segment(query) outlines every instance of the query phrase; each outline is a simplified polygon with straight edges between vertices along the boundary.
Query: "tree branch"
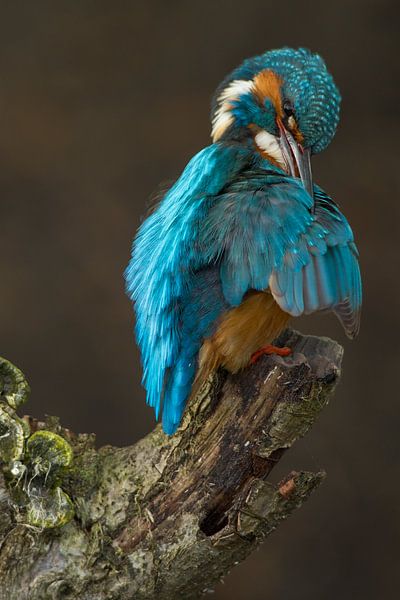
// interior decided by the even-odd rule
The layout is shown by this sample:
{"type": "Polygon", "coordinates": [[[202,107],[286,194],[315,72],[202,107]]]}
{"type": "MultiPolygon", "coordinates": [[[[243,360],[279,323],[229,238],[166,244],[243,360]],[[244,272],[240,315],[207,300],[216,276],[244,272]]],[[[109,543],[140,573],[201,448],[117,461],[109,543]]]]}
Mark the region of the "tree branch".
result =
{"type": "Polygon", "coordinates": [[[135,445],[126,448],[104,447],[97,451],[94,447],[94,435],[76,435],[61,427],[54,418],[41,423],[31,418],[18,419],[15,410],[28,394],[28,387],[21,373],[5,360],[0,361],[0,455],[4,471],[0,486],[0,597],[9,600],[64,599],[101,600],[197,598],[210,589],[236,564],[245,558],[295,509],[300,506],[323,480],[324,473],[292,472],[276,486],[265,481],[273,467],[296,440],[306,434],[329,399],[339,377],[342,349],[337,343],[326,338],[306,337],[289,330],[281,336],[280,342],[293,347],[293,356],[283,359],[276,356],[264,357],[255,365],[235,376],[219,372],[189,405],[180,430],[172,437],[165,436],[159,427],[135,445]]]}

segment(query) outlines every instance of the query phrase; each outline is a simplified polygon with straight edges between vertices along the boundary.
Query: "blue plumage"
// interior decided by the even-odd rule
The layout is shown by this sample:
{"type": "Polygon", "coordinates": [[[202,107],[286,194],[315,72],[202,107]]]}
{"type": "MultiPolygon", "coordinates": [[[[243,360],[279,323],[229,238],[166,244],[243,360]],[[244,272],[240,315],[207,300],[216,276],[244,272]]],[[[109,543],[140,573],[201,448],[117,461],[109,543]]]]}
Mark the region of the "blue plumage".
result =
{"type": "MultiPolygon", "coordinates": [[[[193,272],[201,266],[201,257],[196,249],[194,237],[207,213],[211,198],[222,189],[232,175],[243,167],[250,153],[239,145],[215,144],[204,149],[190,161],[180,178],[165,196],[157,209],[142,225],[133,244],[132,259],[126,271],[127,291],[134,301],[137,318],[136,331],[137,340],[142,352],[143,372],[143,383],[146,389],[148,404],[154,408],[158,419],[161,407],[164,384],[166,392],[164,399],[164,427],[170,433],[169,420],[172,413],[175,426],[180,419],[180,405],[176,394],[183,396],[187,389],[183,384],[180,372],[183,362],[190,363],[189,348],[195,347],[193,341],[186,349],[182,348],[181,300],[189,291],[195,278],[193,272]],[[175,390],[172,384],[176,377],[178,382],[175,390]]],[[[198,344],[193,353],[193,358],[198,350],[198,344]]]]}
{"type": "Polygon", "coordinates": [[[361,284],[356,250],[350,226],[333,201],[317,186],[309,184],[301,157],[324,148],[333,136],[338,120],[339,95],[321,58],[304,50],[282,49],[248,60],[218,87],[213,109],[214,143],[197,154],[189,163],[178,180],[166,194],[156,209],[142,224],[133,243],[132,258],[125,272],[128,293],[134,302],[136,314],[136,337],[142,353],[143,379],[149,405],[154,407],[157,417],[162,413],[164,431],[171,435],[178,426],[198,368],[198,353],[205,339],[213,335],[223,314],[232,307],[240,305],[249,290],[269,290],[282,310],[294,316],[330,308],[337,314],[349,336],[353,337],[358,332],[361,301],[361,284]],[[292,101],[290,112],[277,105],[276,94],[268,91],[275,84],[284,102],[292,101]],[[265,75],[261,83],[256,75],[261,72],[265,75]],[[275,112],[271,121],[271,105],[275,112]]]}

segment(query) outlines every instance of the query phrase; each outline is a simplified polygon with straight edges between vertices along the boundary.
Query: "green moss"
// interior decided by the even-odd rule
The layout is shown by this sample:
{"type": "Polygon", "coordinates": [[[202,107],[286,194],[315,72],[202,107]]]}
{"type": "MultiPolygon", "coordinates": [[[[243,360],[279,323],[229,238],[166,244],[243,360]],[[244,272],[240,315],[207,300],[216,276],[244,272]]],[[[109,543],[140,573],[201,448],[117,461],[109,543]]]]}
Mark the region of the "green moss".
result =
{"type": "Polygon", "coordinates": [[[6,465],[5,472],[9,486],[9,491],[15,505],[18,509],[21,520],[31,525],[42,529],[59,527],[70,521],[74,514],[73,504],[68,495],[61,489],[60,484],[63,478],[71,467],[73,455],[71,446],[60,436],[47,430],[37,431],[25,441],[27,436],[26,424],[14,414],[8,406],[0,404],[0,459],[6,465]]]}
{"type": "Polygon", "coordinates": [[[86,496],[95,487],[98,482],[99,476],[100,464],[101,462],[98,454],[93,448],[74,458],[74,462],[68,472],[68,476],[66,481],[67,485],[73,485],[73,490],[75,496],[86,496]]]}
{"type": "Polygon", "coordinates": [[[30,389],[22,372],[11,363],[0,356],[0,398],[6,401],[9,406],[15,410],[28,400],[30,389]]]}
{"type": "Polygon", "coordinates": [[[45,476],[47,481],[51,482],[60,476],[71,466],[73,458],[73,452],[71,447],[66,440],[57,434],[46,430],[41,430],[34,433],[28,440],[26,446],[26,450],[27,458],[35,475],[40,475],[45,476]]]}
{"type": "Polygon", "coordinates": [[[22,456],[24,448],[25,429],[20,419],[15,415],[10,415],[5,406],[0,405],[0,462],[8,466],[10,466],[14,461],[18,461],[22,456]]]}
{"type": "Polygon", "coordinates": [[[39,430],[29,437],[26,443],[24,462],[27,469],[27,476],[24,484],[26,519],[30,525],[44,529],[59,527],[69,522],[74,514],[73,503],[67,494],[61,489],[60,484],[63,478],[71,467],[73,458],[73,450],[66,440],[57,434],[46,430],[39,430]]]}
{"type": "Polygon", "coordinates": [[[27,493],[29,497],[29,502],[26,513],[28,523],[33,526],[44,529],[60,527],[66,524],[73,518],[74,512],[74,508],[72,502],[66,493],[59,487],[52,489],[46,489],[41,486],[33,487],[27,493]]]}

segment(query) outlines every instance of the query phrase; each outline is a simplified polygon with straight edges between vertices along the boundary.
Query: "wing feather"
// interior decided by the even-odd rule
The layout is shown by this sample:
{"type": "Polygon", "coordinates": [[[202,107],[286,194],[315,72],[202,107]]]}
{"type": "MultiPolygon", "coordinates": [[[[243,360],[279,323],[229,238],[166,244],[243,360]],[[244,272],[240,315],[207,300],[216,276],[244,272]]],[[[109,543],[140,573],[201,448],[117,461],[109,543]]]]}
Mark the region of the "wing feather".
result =
{"type": "Polygon", "coordinates": [[[198,231],[212,201],[226,184],[247,164],[250,152],[239,145],[218,143],[205,148],[190,161],[179,179],[166,194],[156,209],[142,224],[133,242],[131,260],[125,272],[127,293],[134,302],[136,317],[136,337],[141,350],[143,369],[142,381],[147,393],[147,403],[154,408],[157,418],[163,408],[164,429],[171,434],[179,422],[195,367],[193,358],[198,350],[198,344],[182,343],[182,320],[183,299],[192,285],[193,274],[202,258],[195,242],[198,231]]]}
{"type": "Polygon", "coordinates": [[[269,288],[282,309],[294,316],[331,308],[341,321],[348,335],[353,336],[358,329],[361,300],[361,281],[355,245],[349,224],[336,205],[321,189],[315,186],[315,212],[312,213],[308,195],[298,180],[269,173],[249,172],[246,179],[242,177],[230,185],[220,196],[206,217],[204,230],[201,234],[207,260],[212,261],[219,254],[221,279],[226,300],[233,305],[238,305],[249,288],[260,290],[269,288]]]}

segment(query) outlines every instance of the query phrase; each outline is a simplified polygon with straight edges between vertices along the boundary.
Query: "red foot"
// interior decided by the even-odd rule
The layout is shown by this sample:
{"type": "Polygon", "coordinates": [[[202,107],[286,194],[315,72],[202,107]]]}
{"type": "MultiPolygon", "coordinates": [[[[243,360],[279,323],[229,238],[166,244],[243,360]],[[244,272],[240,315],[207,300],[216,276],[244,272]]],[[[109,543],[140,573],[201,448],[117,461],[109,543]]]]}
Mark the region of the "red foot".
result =
{"type": "Polygon", "coordinates": [[[266,355],[274,354],[285,357],[290,355],[292,352],[291,348],[287,347],[277,347],[272,345],[268,345],[258,350],[252,354],[250,361],[250,365],[256,363],[261,356],[266,355]]]}

